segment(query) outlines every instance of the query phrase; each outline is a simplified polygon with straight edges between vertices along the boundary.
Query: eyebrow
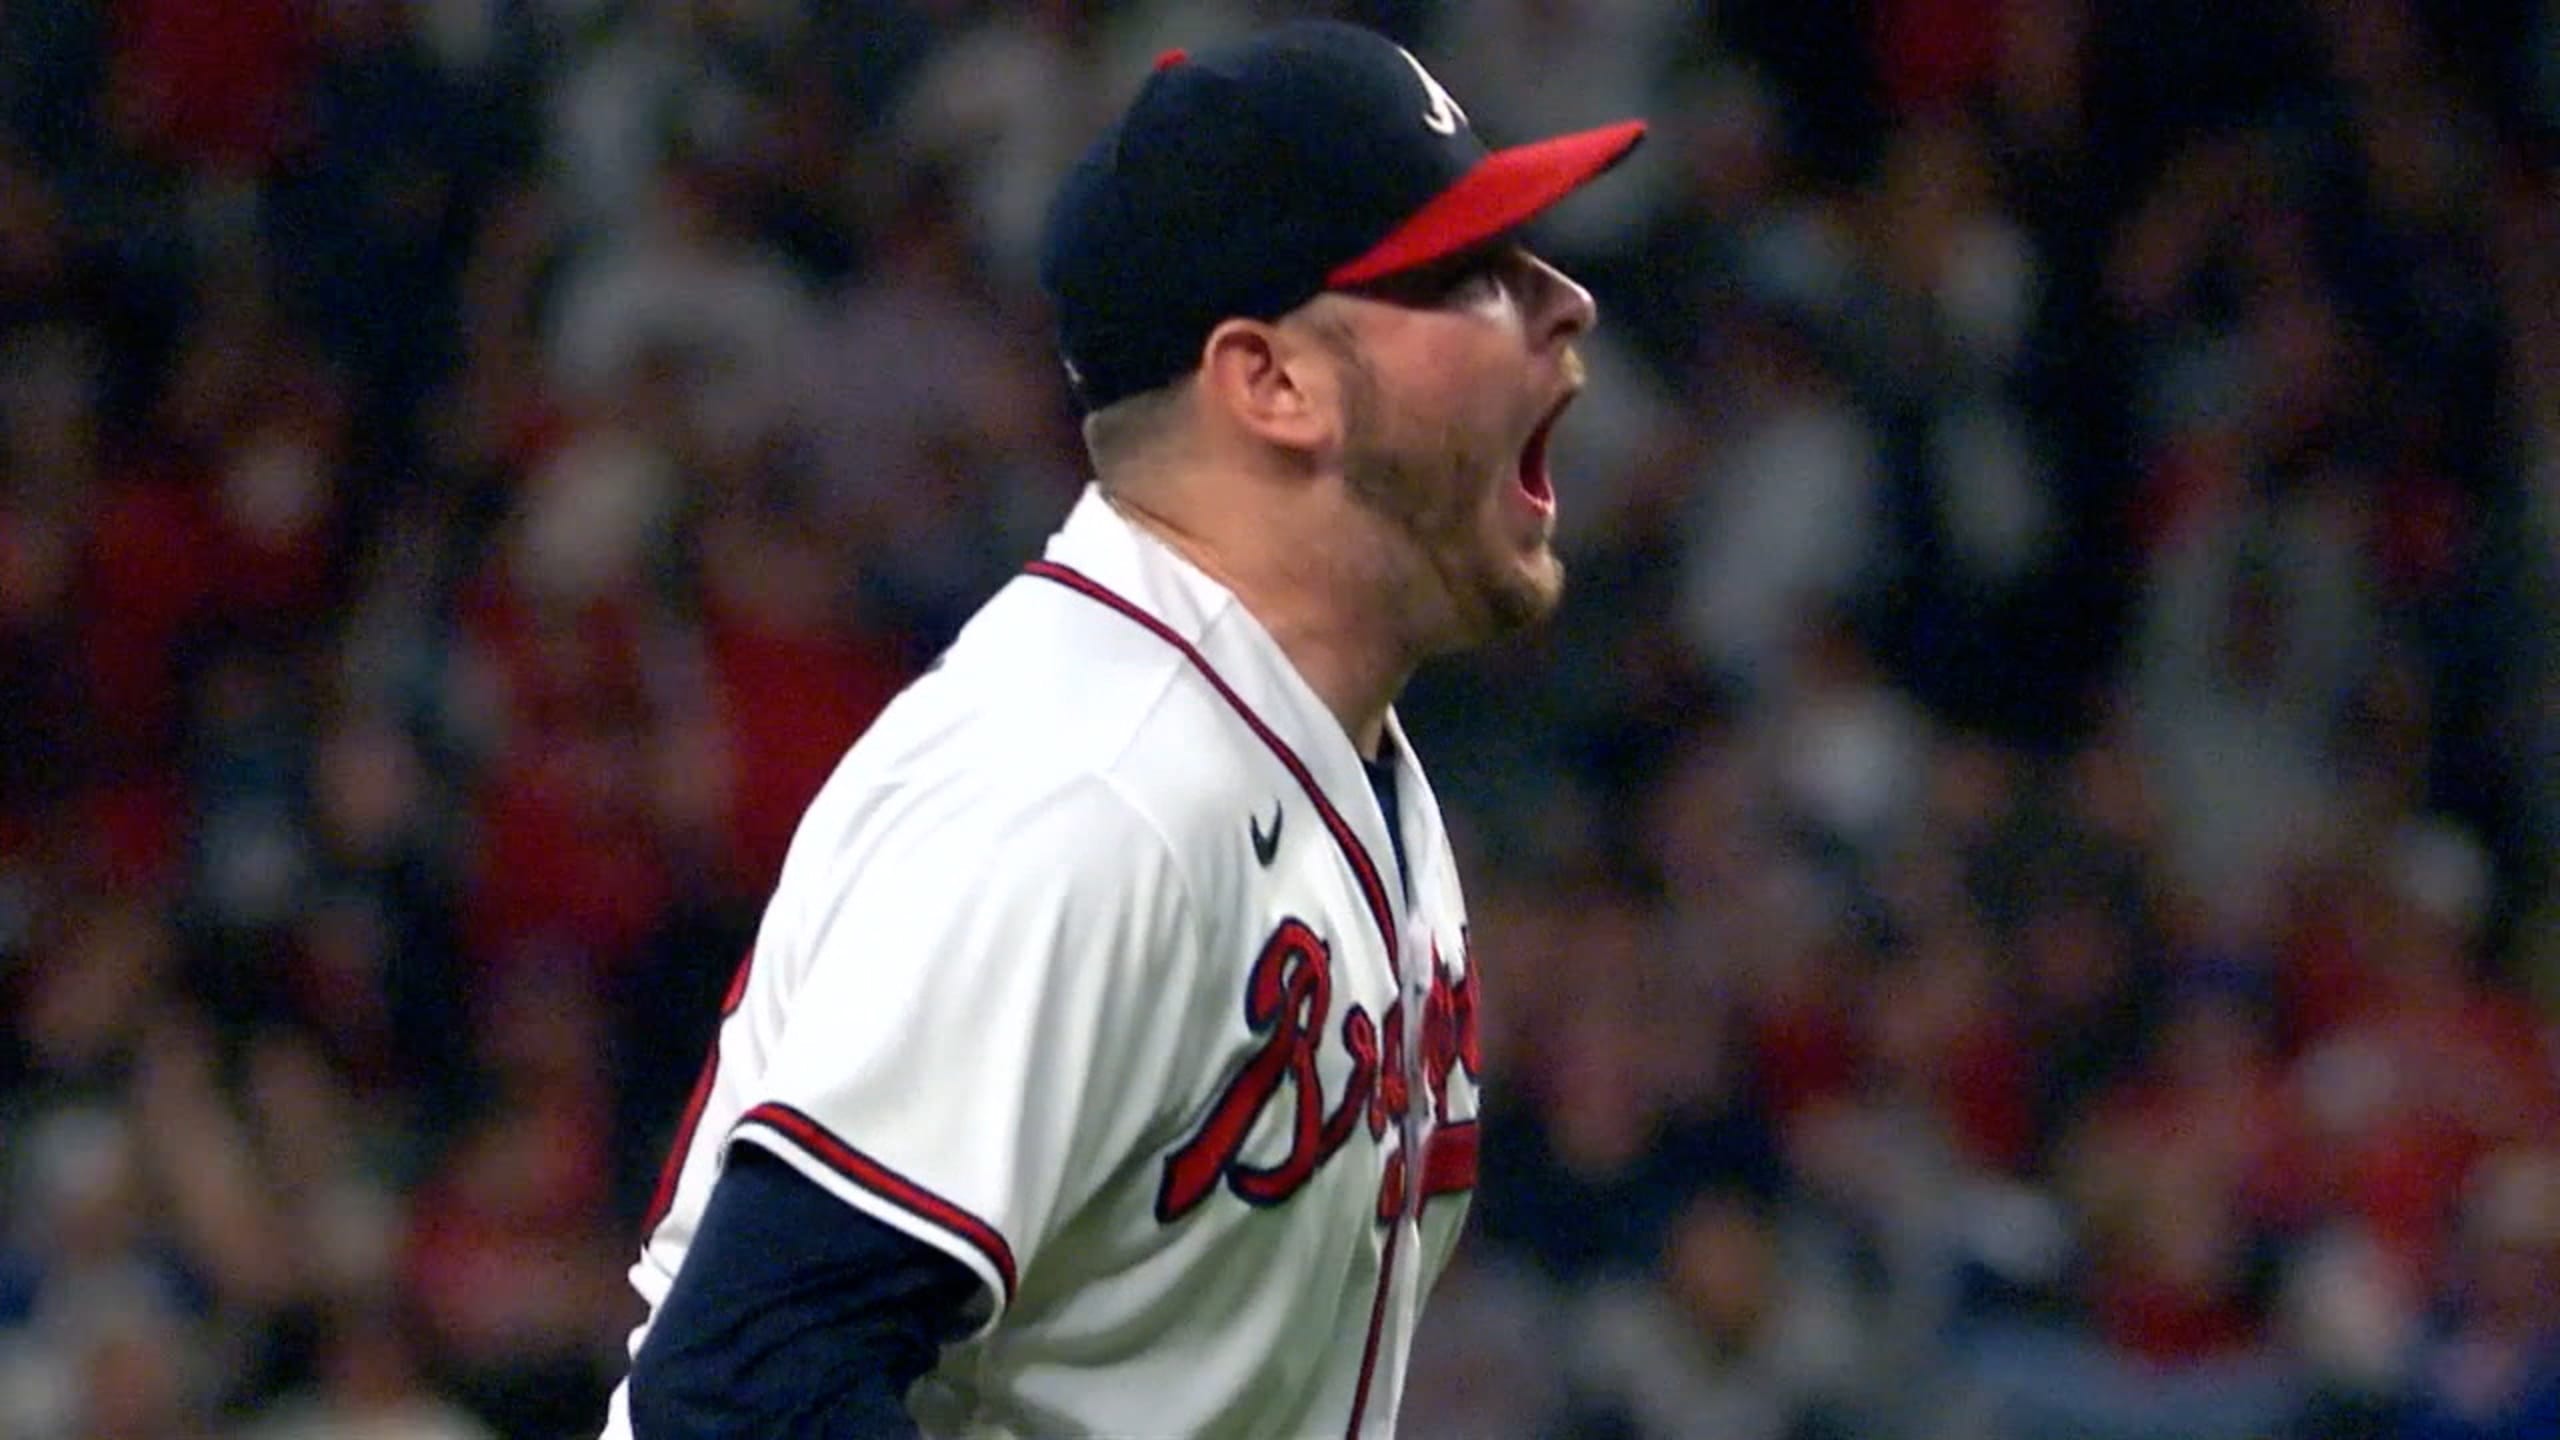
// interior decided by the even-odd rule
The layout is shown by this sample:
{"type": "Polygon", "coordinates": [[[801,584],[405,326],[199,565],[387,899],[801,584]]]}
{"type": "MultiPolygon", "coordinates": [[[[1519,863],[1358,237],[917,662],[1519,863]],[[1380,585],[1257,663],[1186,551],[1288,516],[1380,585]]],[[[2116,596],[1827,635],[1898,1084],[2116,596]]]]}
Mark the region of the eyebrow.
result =
{"type": "Polygon", "coordinates": [[[1515,239],[1500,237],[1420,266],[1348,288],[1346,294],[1417,308],[1436,308],[1456,286],[1484,272],[1519,265],[1525,252],[1515,239]]]}

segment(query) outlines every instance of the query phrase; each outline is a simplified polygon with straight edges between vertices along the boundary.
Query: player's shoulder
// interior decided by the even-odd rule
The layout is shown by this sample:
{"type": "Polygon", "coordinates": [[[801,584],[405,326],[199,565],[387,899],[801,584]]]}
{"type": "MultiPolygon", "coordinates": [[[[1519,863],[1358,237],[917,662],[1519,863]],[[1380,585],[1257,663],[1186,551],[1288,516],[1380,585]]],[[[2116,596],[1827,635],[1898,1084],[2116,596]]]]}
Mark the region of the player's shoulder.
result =
{"type": "Polygon", "coordinates": [[[803,819],[804,839],[819,841],[894,824],[911,836],[924,826],[974,828],[995,836],[1063,815],[1089,827],[1108,829],[1161,818],[1164,771],[1188,768],[1178,759],[1205,741],[1191,726],[1179,693],[1180,653],[1104,611],[1026,577],[1012,582],[982,607],[931,667],[892,702],[845,756],[803,819]]]}
{"type": "Polygon", "coordinates": [[[804,830],[841,839],[891,822],[910,835],[922,823],[968,826],[993,837],[1058,822],[1081,826],[1098,845],[1161,846],[1192,871],[1233,847],[1217,844],[1243,817],[1270,756],[1199,673],[1191,646],[1223,621],[1221,614],[1147,614],[1153,624],[1034,575],[1012,581],[979,611],[926,674],[901,695],[852,749],[804,821],[804,830]]]}
{"type": "Polygon", "coordinates": [[[1211,741],[1196,707],[1182,703],[1183,655],[1156,634],[1055,585],[1025,575],[1008,584],[983,606],[936,661],[878,720],[850,755],[853,770],[881,777],[998,770],[1019,784],[1141,769],[1129,760],[1150,750],[1211,741]]]}

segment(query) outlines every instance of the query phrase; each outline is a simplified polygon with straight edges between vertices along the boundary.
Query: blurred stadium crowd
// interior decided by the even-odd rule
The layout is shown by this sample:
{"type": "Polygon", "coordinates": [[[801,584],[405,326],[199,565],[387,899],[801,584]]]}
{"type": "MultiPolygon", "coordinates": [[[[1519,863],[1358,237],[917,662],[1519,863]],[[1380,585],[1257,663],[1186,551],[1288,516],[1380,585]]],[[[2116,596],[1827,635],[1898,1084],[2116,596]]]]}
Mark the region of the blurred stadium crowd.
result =
{"type": "MultiPolygon", "coordinates": [[[[1654,141],[1539,237],[1600,294],[1604,322],[1558,467],[1574,593],[1552,628],[1420,678],[1405,709],[1467,849],[1498,1110],[1471,1237],[1415,1363],[1410,1434],[1740,1440],[2550,1440],[2560,1433],[2560,665],[2560,5],[2534,0],[1387,0],[1331,6],[1412,43],[1497,137],[1644,113],[1654,141]]],[[[1065,511],[1082,466],[1029,259],[1049,181],[1158,50],[1315,5],[948,0],[5,0],[0,7],[0,1436],[549,1440],[593,1425],[635,1309],[622,1280],[667,1135],[794,819],[839,751],[1065,511]]]]}

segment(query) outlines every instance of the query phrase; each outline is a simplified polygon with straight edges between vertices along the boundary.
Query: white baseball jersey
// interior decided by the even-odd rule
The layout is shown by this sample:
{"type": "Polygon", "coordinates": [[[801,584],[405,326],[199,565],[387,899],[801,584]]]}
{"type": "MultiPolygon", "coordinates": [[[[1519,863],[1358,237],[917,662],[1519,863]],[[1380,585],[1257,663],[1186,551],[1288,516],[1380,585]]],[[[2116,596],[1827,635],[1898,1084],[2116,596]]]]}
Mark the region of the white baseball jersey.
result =
{"type": "MultiPolygon", "coordinates": [[[[1460,1229],[1477,1159],[1476,999],[1459,884],[1435,799],[1390,716],[1410,897],[1378,801],[1346,732],[1241,603],[1088,491],[1031,571],[1006,586],[856,744],[806,813],[728,1008],[632,1282],[653,1307],[667,1294],[730,1144],[764,1146],[841,1200],[957,1258],[983,1283],[984,1319],[908,1397],[930,1435],[1311,1436],[1390,1434],[1419,1310],[1460,1229]]],[[[608,1440],[630,1435],[624,1394],[615,1395],[608,1440]]]]}

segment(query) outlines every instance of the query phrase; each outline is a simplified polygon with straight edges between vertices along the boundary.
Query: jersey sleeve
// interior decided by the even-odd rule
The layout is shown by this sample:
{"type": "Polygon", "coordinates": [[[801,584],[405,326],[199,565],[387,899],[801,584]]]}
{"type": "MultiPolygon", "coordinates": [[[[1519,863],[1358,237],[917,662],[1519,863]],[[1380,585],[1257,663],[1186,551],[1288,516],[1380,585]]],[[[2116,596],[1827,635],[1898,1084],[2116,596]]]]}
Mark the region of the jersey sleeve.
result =
{"type": "Polygon", "coordinates": [[[737,1435],[915,1436],[904,1397],[972,1306],[980,1288],[973,1274],[939,1250],[847,1207],[779,1159],[751,1147],[735,1156],[714,1189],[687,1257],[633,1357],[627,1398],[633,1434],[661,1440],[737,1435]]]}
{"type": "Polygon", "coordinates": [[[810,947],[807,969],[784,1014],[771,1062],[731,1135],[776,1153],[839,1199],[950,1254],[975,1271],[988,1297],[980,1330],[1004,1310],[1041,1245],[1147,1137],[1182,1086],[1179,1030],[1202,950],[1179,873],[1165,840],[1107,781],[1086,777],[1025,803],[920,800],[847,845],[825,885],[801,898],[800,941],[810,947]]]}

